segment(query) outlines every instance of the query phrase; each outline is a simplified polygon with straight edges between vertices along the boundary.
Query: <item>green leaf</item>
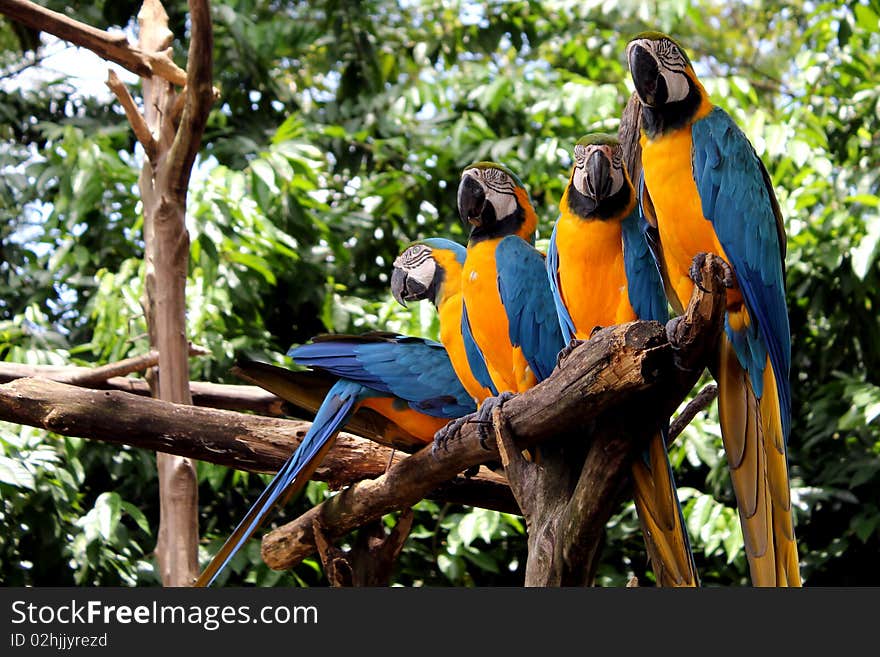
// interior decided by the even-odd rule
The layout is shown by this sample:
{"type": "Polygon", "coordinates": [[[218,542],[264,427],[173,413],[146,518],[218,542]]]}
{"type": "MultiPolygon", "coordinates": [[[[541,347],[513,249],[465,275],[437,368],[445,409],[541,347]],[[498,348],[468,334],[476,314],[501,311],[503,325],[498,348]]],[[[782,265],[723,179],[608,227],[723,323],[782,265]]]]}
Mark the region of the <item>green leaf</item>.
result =
{"type": "Polygon", "coordinates": [[[728,565],[738,558],[743,558],[744,544],[741,527],[737,516],[729,524],[729,531],[726,537],[723,541],[723,545],[727,558],[728,565]]]}
{"type": "Polygon", "coordinates": [[[114,492],[105,492],[98,496],[95,503],[94,508],[96,512],[96,524],[98,532],[105,541],[110,541],[121,517],[122,500],[118,494],[114,492]]]}
{"type": "Polygon", "coordinates": [[[452,583],[459,583],[465,571],[464,561],[460,557],[442,554],[437,556],[437,565],[443,575],[445,575],[452,583]]]}
{"type": "Polygon", "coordinates": [[[877,256],[878,250],[878,245],[880,245],[880,214],[875,214],[866,220],[867,232],[852,253],[852,262],[853,270],[860,279],[864,280],[867,275],[877,256]]]}
{"type": "Polygon", "coordinates": [[[473,511],[464,516],[458,526],[458,533],[464,545],[469,546],[473,540],[477,537],[477,527],[478,517],[473,511]]]}
{"type": "Polygon", "coordinates": [[[229,260],[243,265],[261,274],[266,281],[271,285],[275,285],[277,281],[276,277],[269,263],[262,257],[249,253],[245,253],[238,251],[227,251],[225,254],[229,260]]]}
{"type": "Polygon", "coordinates": [[[463,557],[472,563],[482,570],[494,573],[500,572],[499,566],[495,558],[488,554],[475,549],[464,550],[463,557]]]}
{"type": "Polygon", "coordinates": [[[880,16],[876,13],[868,6],[856,3],[853,8],[857,25],[868,33],[876,33],[880,27],[880,16]]]}
{"type": "Polygon", "coordinates": [[[133,519],[140,529],[148,535],[152,535],[149,523],[146,517],[140,509],[129,502],[122,501],[121,504],[121,508],[133,519]]]}
{"type": "Polygon", "coordinates": [[[275,172],[269,163],[262,159],[257,159],[252,162],[250,167],[252,171],[267,187],[270,193],[274,194],[278,194],[280,190],[276,183],[276,179],[275,172]]]}
{"type": "Polygon", "coordinates": [[[35,480],[33,474],[19,462],[17,460],[4,456],[0,456],[0,482],[21,488],[35,490],[35,480]]]}

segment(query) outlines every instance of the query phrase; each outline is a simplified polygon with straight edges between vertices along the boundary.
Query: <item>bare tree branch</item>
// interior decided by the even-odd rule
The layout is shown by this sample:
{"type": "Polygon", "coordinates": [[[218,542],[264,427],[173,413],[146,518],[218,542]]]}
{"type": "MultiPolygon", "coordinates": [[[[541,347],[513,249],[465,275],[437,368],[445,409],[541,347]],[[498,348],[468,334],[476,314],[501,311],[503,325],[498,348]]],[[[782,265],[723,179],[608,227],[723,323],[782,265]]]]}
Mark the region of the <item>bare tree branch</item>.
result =
{"type": "Polygon", "coordinates": [[[333,587],[368,586],[388,586],[396,560],[405,543],[412,526],[414,515],[411,509],[406,509],[400,513],[396,526],[389,532],[385,532],[383,520],[376,520],[361,528],[356,542],[347,553],[328,542],[319,523],[315,520],[313,527],[318,552],[326,577],[333,587]]]}
{"type": "Polygon", "coordinates": [[[714,384],[708,384],[698,393],[676,417],[671,424],[668,434],[668,443],[671,444],[675,440],[698,413],[708,407],[717,396],[717,386],[714,384]]]}
{"type": "Polygon", "coordinates": [[[152,161],[156,160],[157,145],[143,116],[138,109],[127,88],[112,69],[109,69],[106,83],[122,105],[123,109],[136,137],[144,149],[147,157],[152,161]]]}
{"type": "Polygon", "coordinates": [[[156,75],[180,86],[186,85],[187,73],[172,61],[168,52],[150,52],[131,45],[125,36],[98,29],[26,0],[0,0],[0,13],[28,27],[49,33],[73,44],[87,48],[104,59],[116,63],[143,78],[150,78],[156,75]]]}
{"type": "MultiPolygon", "coordinates": [[[[170,119],[177,98],[173,86],[161,80],[143,79],[144,118],[156,143],[156,157],[144,163],[139,181],[143,202],[145,254],[145,295],[143,303],[151,344],[159,353],[157,396],[166,401],[191,405],[186,334],[186,306],[185,289],[189,252],[189,236],[185,223],[187,184],[211,102],[188,101],[186,107],[201,114],[178,126],[170,119]],[[180,158],[179,144],[185,144],[186,157],[180,158]]],[[[190,459],[157,452],[160,500],[160,522],[156,551],[164,585],[183,586],[195,581],[198,571],[198,491],[195,465],[190,459]]],[[[211,87],[212,30],[206,0],[190,2],[192,28],[190,53],[195,58],[188,63],[186,96],[200,99],[205,92],[212,98],[211,87]]],[[[168,25],[168,16],[159,0],[145,0],[138,15],[140,45],[150,51],[167,50],[172,38],[168,25]]]]}
{"type": "Polygon", "coordinates": [[[201,140],[214,99],[214,92],[212,84],[213,50],[213,33],[211,23],[210,11],[207,0],[190,0],[189,5],[190,10],[191,28],[187,68],[187,85],[183,92],[185,99],[182,115],[174,140],[168,153],[165,173],[171,189],[183,194],[187,188],[192,167],[201,144],[201,140]]]}
{"type": "MultiPolygon", "coordinates": [[[[124,376],[131,373],[143,371],[156,366],[158,362],[158,352],[150,351],[149,353],[120,360],[116,362],[92,368],[86,368],[68,376],[65,382],[72,385],[87,386],[92,386],[100,384],[111,378],[124,376]]],[[[202,348],[190,345],[190,356],[203,355],[209,353],[202,348]]]]}
{"type": "MultiPolygon", "coordinates": [[[[0,420],[30,425],[61,434],[178,455],[254,472],[276,472],[299,444],[311,426],[309,422],[276,418],[177,404],[121,392],[92,390],[38,378],[23,378],[0,386],[0,420]]],[[[359,480],[383,474],[389,465],[408,458],[405,453],[341,431],[335,444],[316,471],[315,479],[327,482],[335,489],[359,480]]],[[[512,512],[517,508],[504,478],[484,468],[481,473],[469,479],[462,478],[439,487],[429,496],[436,499],[512,512]]]]}
{"type": "MultiPolygon", "coordinates": [[[[296,415],[285,401],[257,386],[245,385],[222,384],[207,382],[191,381],[190,386],[194,405],[220,409],[255,412],[262,415],[276,417],[286,415],[296,415]]],[[[37,377],[74,385],[86,385],[93,388],[115,390],[143,396],[151,396],[151,391],[148,382],[143,379],[115,376],[105,380],[93,382],[94,368],[70,366],[62,367],[42,365],[29,365],[7,362],[0,362],[0,384],[27,377],[37,377]]]]}

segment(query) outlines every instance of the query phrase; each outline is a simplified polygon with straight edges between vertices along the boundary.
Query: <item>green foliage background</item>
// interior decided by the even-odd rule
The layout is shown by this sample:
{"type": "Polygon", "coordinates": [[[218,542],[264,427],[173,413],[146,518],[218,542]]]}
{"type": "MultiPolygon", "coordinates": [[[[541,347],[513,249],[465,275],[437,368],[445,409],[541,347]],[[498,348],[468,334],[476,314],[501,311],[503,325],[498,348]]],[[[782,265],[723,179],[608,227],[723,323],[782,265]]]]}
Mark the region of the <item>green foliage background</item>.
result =
{"type": "MultiPolygon", "coordinates": [[[[880,342],[878,335],[880,212],[880,87],[880,2],[674,1],[487,2],[230,0],[212,3],[215,34],[215,79],[223,94],[212,114],[190,191],[188,223],[192,239],[189,289],[189,335],[212,353],[191,363],[193,379],[234,382],[227,370],[238,354],[284,363],[285,350],[319,332],[382,328],[435,336],[437,323],[429,307],[399,308],[386,291],[391,261],[408,241],[433,234],[465,239],[456,219],[454,192],[461,168],[479,158],[504,162],[519,174],[533,194],[545,239],[552,225],[574,142],[587,131],[613,131],[631,89],[622,54],[628,38],[646,28],[667,31],[685,45],[713,99],[736,117],[769,167],[788,231],[787,279],[793,338],[794,421],[789,453],[803,573],[807,585],[880,585],[876,556],[880,550],[880,342]]],[[[0,20],[0,358],[18,363],[99,364],[144,351],[147,342],[140,306],[143,246],[136,182],[142,156],[116,103],[80,93],[76,77],[46,74],[33,81],[45,49],[34,34],[0,20]]],[[[158,585],[153,550],[158,513],[153,455],[0,423],[0,581],[8,585],[158,585]]],[[[400,585],[519,585],[525,561],[524,527],[520,517],[422,501],[394,579],[400,585]]],[[[749,581],[714,408],[694,420],[672,451],[698,566],[705,585],[743,585],[749,581]]],[[[201,528],[207,560],[269,478],[200,463],[201,528]]],[[[600,572],[602,585],[621,585],[632,575],[652,581],[631,503],[611,519],[600,572]]],[[[312,560],[287,573],[272,572],[260,562],[258,541],[252,541],[221,578],[221,585],[324,585],[320,567],[312,560]]],[[[135,2],[49,2],[43,4],[96,26],[134,30],[135,2]]],[[[178,63],[186,61],[186,5],[168,1],[178,63]]],[[[275,520],[293,517],[328,494],[325,485],[314,483],[275,520]]]]}

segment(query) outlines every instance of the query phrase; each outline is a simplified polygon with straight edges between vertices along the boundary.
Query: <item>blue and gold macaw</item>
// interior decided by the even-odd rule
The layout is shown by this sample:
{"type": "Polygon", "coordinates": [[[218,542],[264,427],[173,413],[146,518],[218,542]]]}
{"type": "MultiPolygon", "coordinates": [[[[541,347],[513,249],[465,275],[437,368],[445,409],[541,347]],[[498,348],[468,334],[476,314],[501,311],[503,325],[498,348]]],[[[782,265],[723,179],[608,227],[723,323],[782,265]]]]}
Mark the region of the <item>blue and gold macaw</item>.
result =
{"type": "MultiPolygon", "coordinates": [[[[547,270],[564,340],[588,340],[594,328],[629,322],[638,319],[667,322],[668,310],[660,275],[642,231],[635,192],[623,161],[622,149],[615,136],[591,133],[578,141],[573,150],[573,166],[559,205],[560,214],[552,232],[547,257],[547,270]]],[[[658,584],[665,586],[697,586],[698,579],[666,448],[666,428],[653,436],[641,459],[633,464],[632,473],[635,503],[658,584]]]]}
{"type": "MultiPolygon", "coordinates": [[[[387,418],[407,435],[429,444],[437,431],[450,421],[477,410],[470,396],[463,388],[442,345],[430,340],[387,333],[372,333],[359,336],[330,335],[314,338],[312,343],[292,349],[288,355],[297,363],[339,377],[325,397],[308,432],[300,445],[278,472],[197,580],[196,586],[208,586],[259,527],[276,504],[285,502],[305,485],[332,445],[336,436],[357,409],[365,408],[387,418]]],[[[274,392],[285,390],[278,373],[269,369],[270,375],[266,388],[274,392]]],[[[260,384],[260,372],[252,368],[250,378],[260,384]]]]}
{"type": "Polygon", "coordinates": [[[507,167],[489,162],[479,162],[463,170],[458,190],[457,203],[461,219],[471,227],[462,277],[462,328],[466,345],[472,340],[484,358],[493,388],[501,394],[481,404],[480,411],[485,420],[494,404],[502,402],[511,394],[526,390],[548,377],[555,367],[558,353],[564,345],[546,273],[543,255],[533,246],[537,220],[529,195],[519,179],[507,167]]]}
{"type": "Polygon", "coordinates": [[[627,61],[642,108],[642,154],[645,213],[658,229],[660,246],[657,254],[670,302],[679,313],[690,298],[694,284],[690,272],[695,256],[706,252],[718,255],[729,265],[735,280],[728,289],[725,326],[713,372],[718,383],[722,436],[736,497],[753,584],[759,586],[801,586],[792,514],[786,446],[791,424],[790,335],[784,283],[785,235],[781,215],[768,172],[745,135],[724,110],[713,105],[681,46],[666,35],[654,32],[638,35],[627,45],[627,61]]]}
{"type": "Polygon", "coordinates": [[[440,341],[446,349],[453,367],[464,387],[479,406],[486,398],[499,394],[491,380],[483,355],[473,341],[465,338],[465,333],[462,329],[462,311],[461,276],[466,257],[465,246],[444,238],[428,238],[411,243],[394,261],[391,282],[392,295],[404,307],[408,301],[429,300],[437,309],[440,326],[440,341]]]}

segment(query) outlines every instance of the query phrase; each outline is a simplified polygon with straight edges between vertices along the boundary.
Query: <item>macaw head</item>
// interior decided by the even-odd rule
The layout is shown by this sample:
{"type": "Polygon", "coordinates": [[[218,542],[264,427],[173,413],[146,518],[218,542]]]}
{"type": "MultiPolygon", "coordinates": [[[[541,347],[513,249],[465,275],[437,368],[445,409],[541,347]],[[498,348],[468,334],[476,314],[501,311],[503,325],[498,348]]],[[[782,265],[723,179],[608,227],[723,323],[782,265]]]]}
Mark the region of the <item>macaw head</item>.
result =
{"type": "Polygon", "coordinates": [[[462,222],[470,226],[472,241],[516,234],[530,242],[534,242],[534,235],[537,225],[537,218],[528,194],[519,178],[505,166],[491,162],[479,162],[464,168],[458,189],[457,200],[459,214],[462,222]]]}
{"type": "Polygon", "coordinates": [[[626,58],[636,91],[644,108],[643,117],[648,116],[649,120],[643,127],[649,135],[682,126],[690,120],[707,96],[695,73],[692,65],[683,48],[669,36],[658,32],[645,32],[634,37],[627,45],[626,58]]]}
{"type": "Polygon", "coordinates": [[[583,219],[622,219],[632,210],[635,200],[634,191],[623,161],[622,147],[615,136],[605,134],[593,133],[582,137],[575,146],[573,152],[574,163],[568,186],[564,194],[562,201],[570,212],[583,219]]]}
{"type": "Polygon", "coordinates": [[[392,295],[404,308],[408,302],[428,299],[436,306],[444,299],[460,290],[461,271],[466,255],[465,247],[448,239],[440,238],[430,238],[415,242],[406,248],[394,261],[391,282],[392,295]]]}

